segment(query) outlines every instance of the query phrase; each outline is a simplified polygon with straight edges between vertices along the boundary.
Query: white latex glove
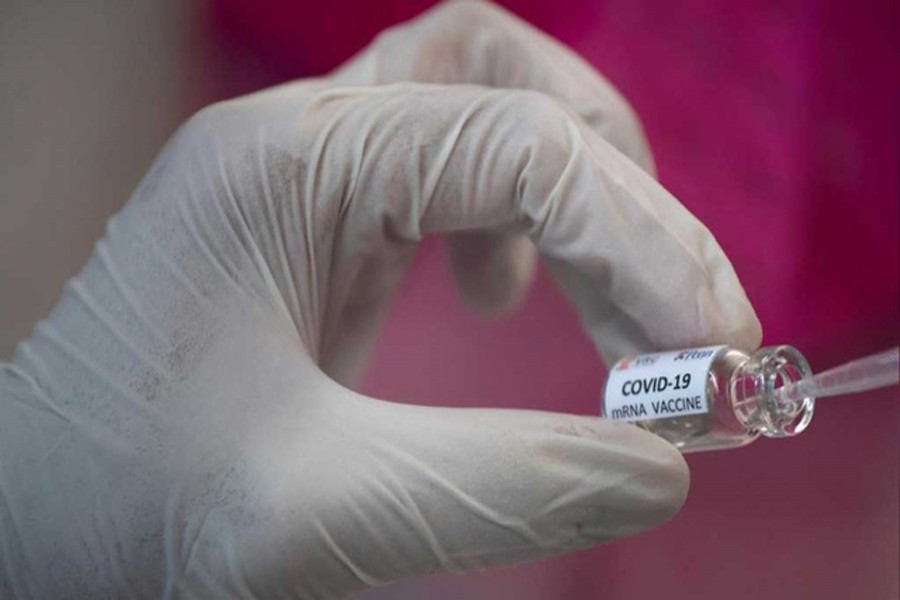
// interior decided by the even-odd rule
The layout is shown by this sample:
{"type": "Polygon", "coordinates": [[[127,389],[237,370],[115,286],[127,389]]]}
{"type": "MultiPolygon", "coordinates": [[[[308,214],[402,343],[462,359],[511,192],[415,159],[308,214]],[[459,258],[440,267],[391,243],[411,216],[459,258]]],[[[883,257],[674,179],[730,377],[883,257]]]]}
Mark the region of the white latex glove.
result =
{"type": "Polygon", "coordinates": [[[622,99],[584,63],[549,39],[491,6],[453,3],[390,32],[333,77],[291,84],[204,109],[173,138],[54,310],[0,375],[0,597],[337,597],[406,576],[507,564],[588,546],[655,527],[677,512],[687,491],[688,471],[676,449],[647,432],[596,418],[523,411],[438,409],[394,404],[361,396],[336,382],[349,382],[364,355],[385,302],[423,234],[455,232],[452,252],[464,292],[479,305],[495,310],[516,302],[528,280],[531,262],[525,233],[549,261],[606,360],[627,352],[719,342],[750,349],[759,341],[760,327],[731,267],[709,232],[643,170],[651,161],[636,120],[622,99]],[[381,85],[410,79],[435,83],[381,85]]]}

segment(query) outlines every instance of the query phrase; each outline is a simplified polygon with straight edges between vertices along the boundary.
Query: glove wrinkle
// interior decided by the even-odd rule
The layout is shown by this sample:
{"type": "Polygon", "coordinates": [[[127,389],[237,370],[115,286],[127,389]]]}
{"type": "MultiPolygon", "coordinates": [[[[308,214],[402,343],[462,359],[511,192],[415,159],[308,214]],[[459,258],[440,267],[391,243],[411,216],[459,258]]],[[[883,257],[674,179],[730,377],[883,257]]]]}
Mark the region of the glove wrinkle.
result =
{"type": "MultiPolygon", "coordinates": [[[[418,546],[429,551],[426,553],[416,552],[406,558],[406,562],[411,565],[420,562],[425,554],[433,558],[434,570],[452,571],[455,566],[448,553],[439,541],[439,533],[426,517],[422,509],[409,490],[409,485],[381,460],[376,460],[376,467],[373,471],[373,478],[394,517],[398,522],[404,522],[406,530],[418,536],[418,546]]],[[[405,571],[409,575],[415,573],[417,569],[405,571]]],[[[426,557],[424,562],[431,562],[426,557]]],[[[402,571],[402,565],[398,565],[402,571]]]]}
{"type": "MultiPolygon", "coordinates": [[[[292,223],[277,216],[269,174],[276,171],[275,166],[268,163],[268,148],[265,137],[265,128],[258,127],[255,151],[257,169],[254,174],[258,189],[262,190],[261,196],[260,215],[264,229],[271,233],[271,239],[258,235],[264,245],[264,255],[271,257],[271,266],[266,269],[267,280],[285,304],[285,311],[298,333],[302,335],[300,324],[297,317],[301,312],[301,302],[298,291],[300,287],[291,267],[288,252],[291,247],[284,229],[292,223]],[[286,281],[286,285],[280,286],[275,281],[286,281]]],[[[296,185],[292,180],[291,185],[296,185]]]]}
{"type": "Polygon", "coordinates": [[[313,518],[313,528],[324,542],[325,546],[334,561],[341,565],[355,577],[358,583],[360,588],[367,587],[381,587],[390,582],[382,580],[368,573],[353,561],[328,532],[325,526],[318,520],[313,518]]]}
{"type": "Polygon", "coordinates": [[[456,502],[466,513],[468,518],[478,519],[513,534],[528,544],[535,546],[540,546],[542,541],[541,536],[518,518],[506,515],[500,510],[494,508],[480,500],[471,493],[447,480],[439,473],[422,460],[409,453],[392,446],[386,445],[382,448],[393,460],[397,461],[414,473],[417,479],[424,479],[430,494],[436,494],[442,496],[441,504],[446,504],[448,500],[456,502]]]}

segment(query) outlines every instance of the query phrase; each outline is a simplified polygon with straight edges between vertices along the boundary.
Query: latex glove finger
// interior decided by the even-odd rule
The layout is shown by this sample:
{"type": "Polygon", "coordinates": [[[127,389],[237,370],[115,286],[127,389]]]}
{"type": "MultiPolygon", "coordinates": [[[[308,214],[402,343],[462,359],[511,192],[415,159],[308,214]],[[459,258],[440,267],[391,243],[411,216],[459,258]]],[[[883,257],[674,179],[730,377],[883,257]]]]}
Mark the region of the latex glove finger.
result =
{"type": "MultiPolygon", "coordinates": [[[[370,46],[332,75],[337,82],[352,84],[379,84],[407,81],[446,83],[471,83],[494,87],[532,89],[552,96],[573,110],[599,134],[650,173],[655,173],[652,156],[637,115],[620,93],[587,63],[563,45],[501,8],[485,2],[448,2],[438,6],[410,22],[387,30],[370,46]]],[[[447,235],[447,244],[450,261],[461,295],[474,307],[484,312],[494,313],[513,308],[521,301],[534,275],[535,251],[531,244],[512,234],[447,235]]]]}
{"type": "Polygon", "coordinates": [[[410,576],[485,568],[536,559],[646,531],[663,523],[680,509],[688,490],[687,466],[676,449],[661,439],[636,428],[595,418],[527,411],[440,409],[393,404],[361,397],[322,382],[319,408],[306,407],[277,417],[278,427],[269,427],[252,454],[255,518],[238,521],[231,538],[251,543],[226,549],[236,563],[255,566],[248,586],[266,598],[295,588],[320,597],[336,597],[410,576]],[[313,447],[320,458],[316,462],[284,459],[308,454],[313,447]],[[293,557],[297,568],[285,568],[285,556],[293,557]],[[296,436],[298,430],[313,432],[307,437],[296,436]]]}
{"type": "Polygon", "coordinates": [[[536,249],[526,235],[511,232],[499,233],[482,231],[451,234],[447,237],[447,252],[461,296],[471,307],[485,314],[495,314],[511,310],[522,302],[536,269],[536,249]]]}
{"type": "MultiPolygon", "coordinates": [[[[665,441],[636,427],[594,418],[525,411],[435,409],[387,403],[357,395],[323,376],[280,313],[260,309],[252,296],[232,297],[212,314],[205,311],[189,333],[203,352],[183,357],[190,365],[151,399],[138,394],[133,372],[110,369],[107,352],[127,361],[135,357],[105,323],[132,325],[134,313],[99,310],[102,320],[79,324],[71,319],[81,308],[71,294],[29,349],[25,365],[41,374],[41,388],[23,370],[0,368],[0,443],[5,461],[0,490],[9,509],[0,513],[4,531],[0,586],[14,596],[50,597],[335,598],[411,575],[489,567],[543,557],[645,531],[660,524],[679,510],[688,488],[688,472],[679,452],[665,441]],[[82,327],[95,327],[101,333],[77,350],[68,340],[82,327]],[[66,369],[42,370],[70,351],[83,359],[66,369]]],[[[111,272],[95,262],[86,275],[96,283],[111,272]]]]}
{"type": "Polygon", "coordinates": [[[386,88],[324,92],[307,109],[327,119],[330,144],[322,159],[355,183],[353,194],[334,184],[346,197],[342,201],[346,225],[335,249],[331,300],[339,306],[351,301],[345,294],[358,274],[359,257],[395,244],[397,240],[419,241],[424,234],[476,229],[525,227],[541,253],[568,269],[561,282],[578,307],[587,329],[607,362],[630,352],[717,342],[747,348],[759,343],[760,326],[732,268],[709,231],[652,178],[549,97],[533,92],[405,85],[386,88]],[[363,151],[357,151],[359,140],[367,140],[363,151]]]}

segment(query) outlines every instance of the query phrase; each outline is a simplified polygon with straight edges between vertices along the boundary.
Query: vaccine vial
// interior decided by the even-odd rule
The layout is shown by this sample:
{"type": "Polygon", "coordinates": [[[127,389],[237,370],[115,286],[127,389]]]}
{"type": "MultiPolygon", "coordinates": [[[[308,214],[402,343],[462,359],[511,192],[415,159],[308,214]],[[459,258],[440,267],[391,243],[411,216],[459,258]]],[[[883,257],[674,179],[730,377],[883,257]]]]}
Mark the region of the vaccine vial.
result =
{"type": "Polygon", "coordinates": [[[602,412],[604,417],[633,423],[668,440],[683,452],[723,449],[744,446],[763,436],[776,438],[797,435],[808,426],[814,412],[814,396],[784,398],[777,391],[782,387],[811,377],[812,373],[806,359],[793,347],[783,345],[763,348],[750,355],[726,346],[715,346],[643,355],[622,359],[612,367],[604,390],[602,412]]]}

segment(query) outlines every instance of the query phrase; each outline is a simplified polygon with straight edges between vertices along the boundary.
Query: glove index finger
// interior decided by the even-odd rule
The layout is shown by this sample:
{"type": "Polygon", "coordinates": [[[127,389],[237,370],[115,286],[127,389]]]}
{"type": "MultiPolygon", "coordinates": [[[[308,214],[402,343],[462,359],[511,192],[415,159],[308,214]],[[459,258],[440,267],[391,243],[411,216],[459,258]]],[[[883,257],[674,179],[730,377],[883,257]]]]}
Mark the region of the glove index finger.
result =
{"type": "MultiPolygon", "coordinates": [[[[562,285],[578,307],[586,328],[607,360],[627,352],[713,343],[752,347],[760,340],[759,323],[730,263],[708,230],[656,181],[552,99],[535,92],[452,86],[406,85],[326,91],[307,108],[328,123],[313,146],[322,152],[314,158],[341,180],[317,182],[317,188],[341,194],[342,229],[335,259],[350,265],[358,264],[360,251],[374,251],[376,239],[417,241],[426,234],[479,230],[524,230],[550,262],[562,285]]],[[[331,269],[335,277],[354,272],[352,267],[331,269]]],[[[342,281],[332,281],[331,290],[342,290],[342,281]]]]}

